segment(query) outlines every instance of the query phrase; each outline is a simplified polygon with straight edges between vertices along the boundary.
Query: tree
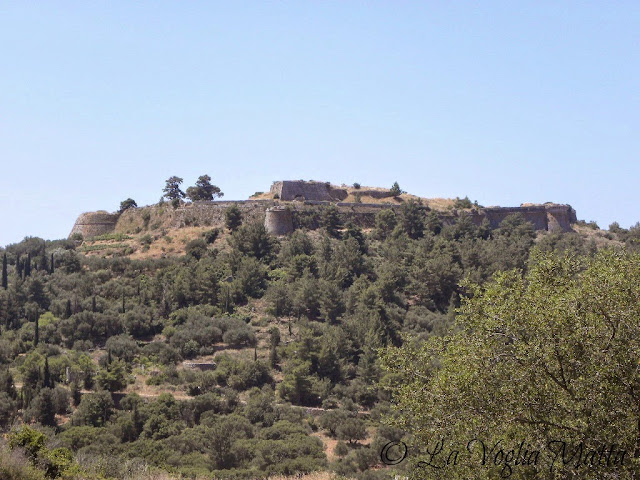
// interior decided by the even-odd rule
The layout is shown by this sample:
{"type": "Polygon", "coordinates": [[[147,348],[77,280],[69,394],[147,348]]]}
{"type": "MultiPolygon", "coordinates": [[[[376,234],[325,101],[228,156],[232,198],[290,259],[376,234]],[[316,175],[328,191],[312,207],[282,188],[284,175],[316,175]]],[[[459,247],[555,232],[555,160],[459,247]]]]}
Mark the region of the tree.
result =
{"type": "Polygon", "coordinates": [[[224,195],[220,188],[211,184],[211,177],[205,174],[199,177],[195,185],[186,189],[186,196],[193,201],[203,200],[206,201],[211,201],[217,197],[221,197],[224,195]]]}
{"type": "Polygon", "coordinates": [[[397,181],[395,181],[390,190],[390,194],[391,193],[393,197],[397,197],[401,195],[401,194],[406,192],[402,191],[397,181]]]}
{"type": "Polygon", "coordinates": [[[110,393],[106,391],[100,391],[96,393],[88,394],[82,396],[80,403],[73,416],[73,425],[89,425],[98,427],[104,425],[113,413],[114,408],[114,404],[110,393]]]}
{"type": "Polygon", "coordinates": [[[54,401],[53,389],[49,388],[42,388],[38,395],[33,401],[29,409],[35,421],[47,426],[56,426],[55,414],[56,412],[54,401]]]}
{"type": "Polygon", "coordinates": [[[367,433],[364,422],[362,420],[355,418],[346,418],[337,428],[336,434],[339,439],[348,441],[350,444],[355,443],[359,440],[363,440],[367,438],[367,433]]]}
{"type": "Polygon", "coordinates": [[[113,361],[98,373],[96,380],[98,385],[102,388],[110,392],[113,392],[123,390],[127,384],[127,374],[125,365],[123,361],[119,359],[113,361]]]}
{"type": "MultiPolygon", "coordinates": [[[[533,478],[596,479],[633,478],[640,452],[640,302],[640,255],[622,252],[602,251],[592,257],[575,257],[536,253],[531,257],[529,273],[516,270],[498,274],[485,286],[465,285],[468,295],[459,312],[457,332],[448,337],[432,337],[423,345],[411,344],[385,352],[384,365],[398,378],[392,389],[399,416],[399,424],[414,436],[417,447],[434,449],[434,439],[446,438],[448,445],[462,445],[463,450],[474,437],[492,446],[500,440],[500,448],[518,450],[518,446],[525,438],[525,449],[550,456],[561,451],[563,441],[569,458],[583,445],[586,464],[586,452],[614,443],[618,464],[596,468],[579,467],[580,461],[557,461],[551,473],[548,465],[508,466],[493,463],[485,469],[478,469],[476,465],[460,465],[442,472],[442,478],[533,478]],[[621,451],[627,451],[625,463],[620,462],[621,451]]],[[[474,454],[481,455],[482,445],[476,441],[471,447],[474,454]]]]}
{"type": "Polygon", "coordinates": [[[231,232],[235,232],[242,224],[242,212],[236,204],[234,204],[225,210],[225,225],[231,232]]]}
{"type": "Polygon", "coordinates": [[[340,234],[339,230],[341,227],[341,222],[339,217],[337,208],[332,205],[323,210],[322,215],[321,222],[322,226],[326,228],[327,232],[330,236],[335,238],[339,238],[340,234]]]}
{"type": "Polygon", "coordinates": [[[376,214],[375,219],[376,236],[381,239],[383,239],[390,235],[394,229],[397,223],[397,219],[395,214],[392,209],[385,209],[380,211],[376,214]]]}
{"type": "Polygon", "coordinates": [[[182,185],[183,179],[177,176],[173,176],[166,180],[166,185],[163,191],[166,198],[170,200],[179,200],[185,197],[185,194],[180,188],[181,183],[182,185]]]}
{"type": "Polygon", "coordinates": [[[127,198],[127,199],[121,202],[120,205],[119,213],[123,213],[126,210],[130,208],[135,208],[137,207],[137,203],[131,198],[127,198]]]}
{"type": "Polygon", "coordinates": [[[8,287],[8,285],[7,256],[5,252],[3,256],[2,269],[2,277],[1,284],[2,288],[6,290],[8,287]]]}
{"type": "Polygon", "coordinates": [[[424,212],[419,203],[411,199],[402,206],[401,215],[401,221],[405,232],[410,238],[415,239],[422,237],[424,232],[424,223],[425,217],[424,212]]]}

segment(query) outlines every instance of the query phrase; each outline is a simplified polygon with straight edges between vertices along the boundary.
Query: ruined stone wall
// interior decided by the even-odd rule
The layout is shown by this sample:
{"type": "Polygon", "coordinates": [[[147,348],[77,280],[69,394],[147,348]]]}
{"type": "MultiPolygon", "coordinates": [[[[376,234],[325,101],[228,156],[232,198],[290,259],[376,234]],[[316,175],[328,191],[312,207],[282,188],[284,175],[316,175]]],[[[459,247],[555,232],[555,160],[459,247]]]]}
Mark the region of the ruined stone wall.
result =
{"type": "Polygon", "coordinates": [[[325,182],[309,182],[308,181],[288,181],[274,182],[270,190],[273,195],[278,195],[279,199],[284,201],[303,200],[328,201],[337,201],[345,199],[349,193],[344,189],[336,188],[325,182]]]}
{"type": "Polygon", "coordinates": [[[225,219],[225,212],[231,205],[236,204],[241,211],[243,216],[243,221],[263,221],[265,216],[266,209],[275,205],[275,202],[267,200],[249,200],[245,201],[199,201],[191,203],[177,209],[170,224],[170,228],[181,228],[186,226],[205,225],[224,227],[225,219]]]}
{"type": "Polygon", "coordinates": [[[544,206],[531,206],[527,207],[498,207],[481,209],[481,215],[483,212],[485,217],[489,222],[491,228],[497,228],[506,217],[513,214],[520,214],[528,221],[533,224],[535,230],[547,230],[548,226],[547,219],[547,214],[544,206]]]}
{"type": "Polygon", "coordinates": [[[577,218],[575,210],[570,205],[561,205],[550,204],[545,205],[548,221],[548,230],[552,232],[562,231],[564,232],[571,231],[571,224],[577,222],[577,218]]]}
{"type": "Polygon", "coordinates": [[[109,233],[113,231],[120,215],[116,213],[109,213],[105,211],[99,211],[97,212],[90,212],[82,213],[77,219],[71,231],[70,236],[71,236],[77,233],[82,235],[83,238],[89,238],[109,233]]]}
{"type": "MultiPolygon", "coordinates": [[[[277,235],[285,235],[298,228],[316,229],[321,226],[323,209],[333,205],[337,208],[339,217],[343,223],[351,222],[363,228],[374,228],[376,214],[383,209],[391,209],[399,213],[401,206],[395,205],[336,202],[313,200],[287,203],[286,207],[273,200],[248,200],[246,201],[232,201],[196,202],[184,205],[176,209],[167,204],[126,210],[122,215],[103,212],[85,213],[79,216],[70,234],[79,233],[88,238],[116,231],[120,233],[135,233],[141,230],[142,218],[149,211],[147,223],[152,229],[157,223],[163,228],[182,228],[192,226],[224,227],[225,221],[225,211],[232,205],[237,205],[243,216],[243,221],[262,221],[270,232],[277,235]]],[[[438,212],[439,219],[445,224],[453,224],[463,213],[470,215],[473,222],[479,226],[486,218],[492,228],[497,228],[508,215],[519,213],[538,230],[561,231],[571,231],[571,224],[577,221],[575,210],[568,205],[546,204],[520,207],[495,207],[456,211],[438,212]]]]}

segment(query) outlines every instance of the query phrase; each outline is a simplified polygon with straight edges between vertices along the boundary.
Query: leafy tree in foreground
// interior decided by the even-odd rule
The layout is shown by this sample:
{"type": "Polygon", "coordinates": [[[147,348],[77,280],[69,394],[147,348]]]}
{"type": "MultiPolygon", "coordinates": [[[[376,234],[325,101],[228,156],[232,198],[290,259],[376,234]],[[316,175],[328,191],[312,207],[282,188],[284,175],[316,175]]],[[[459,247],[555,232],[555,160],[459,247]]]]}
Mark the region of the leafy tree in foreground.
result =
{"type": "Polygon", "coordinates": [[[639,472],[640,438],[640,255],[603,250],[594,257],[560,258],[547,254],[533,254],[529,272],[524,276],[516,270],[496,275],[495,280],[485,286],[467,285],[470,298],[463,303],[458,319],[459,331],[448,338],[434,337],[421,346],[407,344],[401,348],[388,350],[385,356],[386,367],[397,376],[398,382],[392,387],[402,427],[414,435],[416,452],[434,449],[434,442],[444,438],[446,454],[431,459],[432,464],[441,464],[452,448],[462,452],[459,463],[438,471],[438,478],[498,478],[507,474],[514,479],[589,479],[636,478],[639,472]],[[468,441],[480,438],[490,450],[498,440],[505,455],[525,441],[524,450],[540,452],[537,465],[517,465],[513,455],[511,465],[492,460],[482,467],[482,445],[475,441],[467,451],[468,441]],[[612,444],[616,445],[607,466],[591,467],[588,453],[605,445],[607,454],[612,444]],[[582,442],[583,448],[580,462],[577,453],[582,442]],[[626,451],[622,466],[620,451],[626,451]]]}

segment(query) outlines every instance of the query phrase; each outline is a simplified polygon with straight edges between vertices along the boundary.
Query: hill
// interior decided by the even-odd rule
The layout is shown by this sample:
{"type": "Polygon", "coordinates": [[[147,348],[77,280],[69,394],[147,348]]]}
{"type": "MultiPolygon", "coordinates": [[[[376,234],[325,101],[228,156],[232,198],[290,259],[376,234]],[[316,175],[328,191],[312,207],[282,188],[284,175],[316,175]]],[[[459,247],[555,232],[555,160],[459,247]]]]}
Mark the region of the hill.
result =
{"type": "MultiPolygon", "coordinates": [[[[554,231],[547,230],[557,205],[528,206],[505,209],[483,209],[459,198],[451,209],[439,210],[409,198],[380,207],[321,200],[268,200],[237,202],[166,203],[95,216],[111,227],[110,233],[53,241],[31,238],[4,248],[5,272],[0,290],[0,427],[24,438],[34,438],[26,424],[44,432],[37,466],[47,464],[57,447],[56,462],[69,478],[123,478],[132,462],[182,478],[261,478],[327,471],[350,478],[387,478],[406,467],[382,465],[379,455],[384,444],[402,439],[406,432],[391,425],[394,415],[388,386],[395,377],[380,364],[379,353],[392,346],[419,344],[454,331],[456,308],[468,293],[464,279],[483,285],[499,271],[527,271],[533,250],[589,257],[603,247],[636,249],[640,229],[601,231],[596,225],[577,221],[554,231]],[[293,231],[280,237],[269,233],[264,222],[267,210],[278,207],[291,212],[293,231]],[[242,212],[241,223],[228,229],[225,216],[233,204],[242,212]],[[528,212],[544,223],[528,221],[528,212]]],[[[13,443],[13,453],[30,458],[25,445],[13,443]]],[[[0,461],[12,462],[6,449],[1,450],[0,461]]],[[[562,206],[559,211],[571,214],[570,206],[562,206]]]]}

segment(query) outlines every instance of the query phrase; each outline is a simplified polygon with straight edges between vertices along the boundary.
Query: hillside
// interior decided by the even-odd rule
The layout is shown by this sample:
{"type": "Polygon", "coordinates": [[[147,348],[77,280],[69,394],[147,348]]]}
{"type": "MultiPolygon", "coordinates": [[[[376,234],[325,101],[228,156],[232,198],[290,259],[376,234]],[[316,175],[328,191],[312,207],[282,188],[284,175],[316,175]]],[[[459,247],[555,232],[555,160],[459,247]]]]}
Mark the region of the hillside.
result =
{"type": "MultiPolygon", "coordinates": [[[[374,479],[404,472],[407,467],[382,465],[379,452],[386,443],[402,439],[406,432],[394,425],[390,389],[394,376],[379,359],[379,352],[394,346],[417,345],[453,332],[456,309],[468,294],[465,279],[483,285],[501,270],[527,269],[535,250],[589,257],[604,247],[635,249],[638,229],[605,231],[585,222],[572,222],[569,231],[543,229],[559,210],[553,205],[494,210],[479,207],[432,209],[406,198],[398,208],[341,206],[339,202],[280,201],[294,212],[292,234],[277,237],[264,227],[264,211],[277,205],[258,202],[237,203],[242,221],[231,230],[226,225],[226,213],[233,203],[201,202],[131,208],[116,216],[111,232],[87,238],[53,241],[31,238],[5,248],[6,288],[0,288],[0,365],[0,426],[27,435],[36,435],[20,425],[32,425],[44,432],[46,450],[64,448],[57,461],[71,478],[123,478],[125,466],[135,462],[179,478],[259,478],[304,474],[374,479]],[[503,218],[494,228],[491,220],[503,218]]],[[[15,446],[12,454],[0,450],[0,459],[22,454],[15,446]]]]}

